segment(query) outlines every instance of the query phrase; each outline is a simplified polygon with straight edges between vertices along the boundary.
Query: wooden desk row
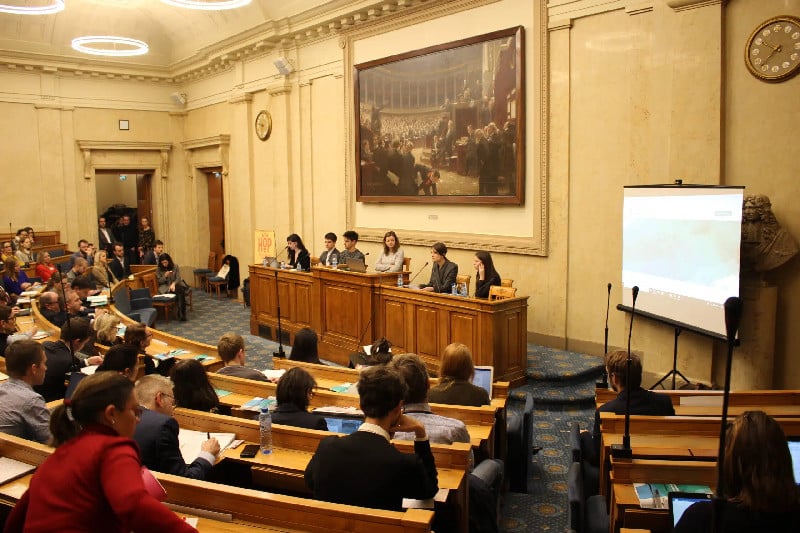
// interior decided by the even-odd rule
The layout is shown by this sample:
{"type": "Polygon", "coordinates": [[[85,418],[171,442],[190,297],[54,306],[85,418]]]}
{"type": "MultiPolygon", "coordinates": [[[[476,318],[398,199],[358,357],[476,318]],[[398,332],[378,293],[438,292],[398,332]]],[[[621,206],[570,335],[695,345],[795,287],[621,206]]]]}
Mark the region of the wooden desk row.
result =
{"type": "Polygon", "coordinates": [[[312,268],[311,272],[301,272],[250,265],[251,295],[251,333],[265,335],[277,340],[277,311],[279,302],[281,311],[281,328],[290,340],[300,328],[309,327],[318,332],[320,356],[346,366],[351,352],[375,339],[385,337],[392,342],[397,353],[410,352],[418,354],[433,372],[438,372],[444,348],[450,343],[461,342],[471,348],[476,365],[494,365],[497,380],[508,381],[514,386],[524,383],[527,357],[527,296],[495,301],[461,297],[397,287],[397,273],[354,273],[322,267],[312,268]]]}
{"type": "MultiPolygon", "coordinates": [[[[200,518],[197,528],[204,532],[301,531],[318,533],[333,532],[423,533],[430,531],[433,515],[431,511],[413,509],[402,512],[384,511],[330,503],[233,487],[153,472],[167,491],[167,503],[188,508],[196,515],[219,514],[216,518],[200,518]]],[[[52,448],[5,434],[0,434],[0,455],[38,466],[53,452],[52,448]]],[[[0,505],[13,506],[27,488],[31,475],[0,486],[0,505]]]]}
{"type": "MultiPolygon", "coordinates": [[[[795,406],[800,405],[800,390],[743,390],[741,391],[731,391],[729,397],[729,407],[737,406],[747,406],[751,407],[760,406],[795,406]]],[[[677,390],[655,390],[654,392],[670,397],[675,407],[682,406],[706,406],[721,405],[723,391],[677,390]]],[[[603,388],[596,388],[596,402],[598,406],[616,398],[618,393],[612,390],[603,388]]]]}

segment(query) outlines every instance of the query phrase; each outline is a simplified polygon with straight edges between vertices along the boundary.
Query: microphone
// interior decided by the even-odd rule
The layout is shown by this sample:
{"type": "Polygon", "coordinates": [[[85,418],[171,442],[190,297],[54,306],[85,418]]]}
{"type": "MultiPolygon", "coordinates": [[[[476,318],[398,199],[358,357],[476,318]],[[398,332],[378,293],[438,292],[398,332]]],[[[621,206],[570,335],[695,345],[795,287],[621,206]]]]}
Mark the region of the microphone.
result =
{"type": "Polygon", "coordinates": [[[275,286],[276,296],[278,327],[278,336],[279,348],[277,352],[273,352],[273,357],[280,358],[284,358],[286,357],[283,346],[282,341],[281,313],[280,300],[278,281],[278,272],[279,271],[275,270],[275,286]]]}
{"type": "Polygon", "coordinates": [[[633,319],[635,314],[636,301],[638,297],[639,290],[639,286],[632,286],[632,305],[627,349],[628,355],[626,367],[626,398],[625,421],[625,427],[622,445],[612,445],[612,455],[617,458],[632,458],[632,450],[630,444],[630,398],[631,394],[630,385],[631,353],[631,343],[633,319]]]}
{"type": "MultiPolygon", "coordinates": [[[[605,322],[604,339],[604,358],[608,351],[608,323],[610,303],[610,293],[612,288],[612,284],[610,281],[607,285],[607,305],[605,322]]],[[[608,384],[608,378],[607,369],[604,364],[603,373],[601,377],[601,381],[595,384],[600,387],[607,388],[608,384]]]]}
{"type": "Polygon", "coordinates": [[[725,301],[724,306],[726,332],[728,343],[734,343],[736,334],[740,323],[742,311],[742,306],[741,299],[737,297],[730,297],[725,301]]]}
{"type": "Polygon", "coordinates": [[[426,262],[423,266],[409,281],[409,286],[416,278],[429,264],[429,263],[427,260],[426,262]]]}
{"type": "Polygon", "coordinates": [[[727,417],[730,389],[731,372],[733,351],[735,344],[736,333],[739,327],[742,313],[742,303],[740,297],[729,297],[724,304],[724,313],[727,341],[727,360],[723,398],[722,415],[720,430],[718,457],[718,471],[717,490],[715,501],[724,499],[724,487],[722,484],[724,481],[724,457],[727,423],[727,417]]]}

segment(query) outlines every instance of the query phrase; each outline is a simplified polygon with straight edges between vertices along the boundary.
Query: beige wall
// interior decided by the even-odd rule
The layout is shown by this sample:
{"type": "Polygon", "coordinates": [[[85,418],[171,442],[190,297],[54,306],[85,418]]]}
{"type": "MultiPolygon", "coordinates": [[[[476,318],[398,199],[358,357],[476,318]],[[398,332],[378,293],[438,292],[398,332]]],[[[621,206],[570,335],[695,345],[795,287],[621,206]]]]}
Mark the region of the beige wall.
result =
{"type": "MultiPolygon", "coordinates": [[[[547,240],[543,245],[544,257],[497,252],[494,259],[502,276],[513,278],[521,294],[530,295],[528,330],[535,341],[597,353],[602,352],[606,283],[612,282],[610,345],[626,346],[628,316],[612,308],[620,303],[621,207],[623,185],[667,183],[679,178],[692,183],[746,185],[747,191],[769,194],[777,217],[793,235],[800,237],[796,148],[796,123],[800,115],[800,76],[777,86],[757,81],[747,73],[742,61],[743,44],[756,23],[780,13],[800,14],[800,0],[731,1],[724,3],[659,0],[632,3],[591,0],[550,2],[546,16],[539,20],[539,2],[505,0],[475,3],[477,8],[420,22],[427,28],[446,26],[443,41],[519,24],[525,27],[527,45],[528,185],[546,177],[547,240]],[[536,109],[544,97],[550,126],[539,136],[536,109]],[[547,26],[548,55],[541,58],[536,38],[540,23],[547,26]],[[549,64],[544,77],[536,77],[538,62],[549,64]]],[[[238,62],[230,69],[179,87],[190,96],[187,111],[172,113],[164,103],[175,88],[98,80],[84,93],[102,97],[101,104],[81,98],[72,79],[45,85],[63,98],[54,107],[41,106],[39,73],[0,73],[0,132],[7,141],[0,149],[3,183],[25,176],[25,183],[58,198],[49,211],[25,204],[22,190],[12,187],[4,214],[14,226],[29,224],[38,229],[61,228],[71,243],[94,229],[94,212],[78,213],[79,198],[93,198],[94,180],[83,178],[83,157],[75,143],[81,139],[172,142],[166,178],[157,170],[154,180],[155,221],[182,264],[203,265],[208,248],[206,186],[199,168],[216,165],[225,167],[226,242],[244,265],[252,260],[252,229],[275,229],[279,240],[296,231],[317,254],[325,231],[344,232],[347,221],[379,231],[390,224],[399,232],[426,231],[428,207],[354,206],[348,190],[349,98],[345,68],[348,40],[334,34],[238,62]],[[273,118],[273,138],[262,143],[252,133],[256,113],[268,108],[273,118]],[[297,71],[287,78],[277,74],[271,61],[280,54],[290,58],[297,71]],[[213,143],[184,152],[184,144],[229,134],[229,149],[213,143]],[[129,135],[115,130],[119,117],[132,120],[129,135]]],[[[790,326],[800,321],[800,267],[796,258],[773,276],[780,288],[775,361],[775,386],[800,388],[800,332],[790,326]]],[[[510,227],[508,233],[534,239],[536,210],[531,204],[502,212],[482,207],[438,209],[450,228],[502,235],[494,219],[510,227]]],[[[673,329],[643,320],[636,323],[632,344],[644,357],[647,371],[664,374],[672,365],[673,329]]],[[[711,341],[686,332],[680,339],[679,368],[692,378],[708,380],[713,374],[711,341]]],[[[398,38],[414,33],[390,17],[371,24],[383,25],[388,37],[369,36],[370,54],[377,58],[397,51],[398,38]]],[[[104,155],[107,164],[129,161],[144,165],[154,160],[152,152],[104,155]]],[[[469,273],[473,250],[454,248],[449,257],[469,273]]],[[[406,248],[417,269],[429,258],[427,245],[406,248]]],[[[360,248],[376,257],[380,245],[365,241],[360,248]]]]}

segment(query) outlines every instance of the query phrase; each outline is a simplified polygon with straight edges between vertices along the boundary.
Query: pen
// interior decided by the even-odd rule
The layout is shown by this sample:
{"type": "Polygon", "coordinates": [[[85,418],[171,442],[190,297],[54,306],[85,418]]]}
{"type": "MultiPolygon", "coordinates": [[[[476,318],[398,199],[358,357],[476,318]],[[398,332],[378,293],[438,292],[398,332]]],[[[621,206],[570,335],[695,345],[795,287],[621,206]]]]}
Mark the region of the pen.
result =
{"type": "Polygon", "coordinates": [[[207,437],[210,441],[211,435],[210,437],[210,432],[207,432],[207,437]]]}

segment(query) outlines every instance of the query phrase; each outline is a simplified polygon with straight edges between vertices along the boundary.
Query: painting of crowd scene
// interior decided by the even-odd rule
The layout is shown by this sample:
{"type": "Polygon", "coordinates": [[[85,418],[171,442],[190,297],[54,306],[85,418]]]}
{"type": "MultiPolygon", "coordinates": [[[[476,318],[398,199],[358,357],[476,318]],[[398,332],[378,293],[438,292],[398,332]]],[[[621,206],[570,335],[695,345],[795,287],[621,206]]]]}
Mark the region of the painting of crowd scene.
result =
{"type": "Polygon", "coordinates": [[[356,129],[358,181],[357,201],[369,202],[504,203],[522,205],[524,198],[524,76],[522,28],[517,27],[413,52],[356,65],[354,81],[358,124],[356,129]]]}

